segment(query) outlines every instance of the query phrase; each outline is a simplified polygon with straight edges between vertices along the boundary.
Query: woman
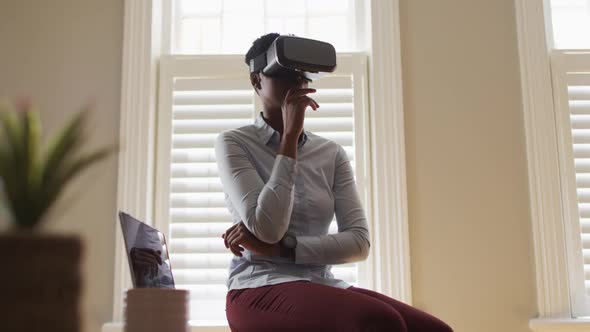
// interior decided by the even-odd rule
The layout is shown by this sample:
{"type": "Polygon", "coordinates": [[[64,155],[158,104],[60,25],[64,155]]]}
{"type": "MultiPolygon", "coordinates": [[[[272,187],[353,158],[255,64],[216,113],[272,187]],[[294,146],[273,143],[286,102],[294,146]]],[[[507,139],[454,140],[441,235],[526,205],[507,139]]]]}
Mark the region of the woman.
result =
{"type": "MultiPolygon", "coordinates": [[[[309,95],[315,92],[300,73],[289,71],[272,77],[257,72],[250,74],[251,83],[263,106],[254,124],[225,132],[219,135],[215,145],[216,156],[228,208],[232,214],[234,223],[222,236],[225,244],[236,256],[232,258],[227,284],[226,313],[231,331],[369,331],[452,332],[451,328],[439,319],[394,299],[370,290],[356,287],[334,277],[330,270],[332,264],[350,263],[366,259],[370,250],[369,234],[365,214],[360,202],[349,161],[344,149],[340,145],[303,129],[305,111],[308,106],[316,111],[321,107],[309,95]],[[334,212],[338,223],[338,234],[327,234],[334,212]]],[[[278,34],[268,34],[256,39],[245,57],[246,64],[269,47],[278,34]]]]}

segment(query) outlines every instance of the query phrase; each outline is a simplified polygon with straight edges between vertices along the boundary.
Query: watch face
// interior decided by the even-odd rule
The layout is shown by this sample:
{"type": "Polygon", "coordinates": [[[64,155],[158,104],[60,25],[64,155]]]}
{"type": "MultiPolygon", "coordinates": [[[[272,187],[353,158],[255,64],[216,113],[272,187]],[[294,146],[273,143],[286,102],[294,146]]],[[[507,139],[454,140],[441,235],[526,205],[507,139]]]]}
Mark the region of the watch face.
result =
{"type": "Polygon", "coordinates": [[[285,247],[290,248],[295,248],[297,242],[295,237],[292,235],[288,235],[283,239],[283,243],[285,247]]]}

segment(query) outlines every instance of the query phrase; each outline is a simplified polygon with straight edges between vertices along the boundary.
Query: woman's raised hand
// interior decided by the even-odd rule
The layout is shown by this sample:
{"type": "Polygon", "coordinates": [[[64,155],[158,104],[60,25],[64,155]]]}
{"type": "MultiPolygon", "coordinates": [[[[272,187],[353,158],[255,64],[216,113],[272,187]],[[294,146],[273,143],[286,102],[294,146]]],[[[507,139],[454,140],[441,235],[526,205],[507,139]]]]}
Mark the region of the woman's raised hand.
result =
{"type": "Polygon", "coordinates": [[[282,105],[283,131],[283,138],[294,139],[296,143],[303,129],[305,113],[305,109],[309,106],[315,111],[320,105],[314,100],[306,95],[308,94],[316,92],[316,89],[308,88],[293,88],[288,90],[282,105]]]}

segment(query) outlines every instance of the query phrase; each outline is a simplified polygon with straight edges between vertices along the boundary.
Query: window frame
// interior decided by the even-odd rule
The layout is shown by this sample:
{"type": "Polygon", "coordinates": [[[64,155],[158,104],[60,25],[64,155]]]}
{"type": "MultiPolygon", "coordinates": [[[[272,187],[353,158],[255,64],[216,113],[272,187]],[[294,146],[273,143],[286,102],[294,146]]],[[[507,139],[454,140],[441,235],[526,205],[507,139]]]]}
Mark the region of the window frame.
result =
{"type": "MultiPolygon", "coordinates": [[[[372,261],[368,262],[372,272],[369,282],[369,288],[412,305],[405,158],[403,100],[401,75],[400,30],[399,0],[376,0],[364,1],[356,0],[358,5],[363,7],[365,14],[360,19],[363,35],[368,36],[364,47],[368,59],[369,111],[371,170],[371,201],[368,205],[368,215],[372,215],[372,261]]],[[[154,226],[154,201],[156,133],[157,129],[158,62],[161,55],[168,54],[171,46],[170,35],[171,0],[125,0],[121,98],[120,143],[123,148],[119,157],[117,209],[127,212],[154,226]]],[[[121,231],[114,212],[113,217],[116,226],[114,268],[113,311],[112,323],[103,325],[103,331],[118,331],[122,330],[124,293],[131,285],[121,231]]],[[[227,327],[221,326],[214,327],[194,326],[192,331],[228,331],[227,327]]]]}
{"type": "Polygon", "coordinates": [[[550,56],[552,41],[552,30],[549,0],[515,0],[516,16],[524,122],[525,128],[530,203],[536,277],[537,302],[538,316],[529,319],[529,327],[534,331],[587,331],[590,327],[590,319],[573,318],[573,310],[570,299],[569,264],[568,266],[566,227],[568,227],[568,207],[564,201],[560,170],[559,131],[557,124],[550,56]]]}

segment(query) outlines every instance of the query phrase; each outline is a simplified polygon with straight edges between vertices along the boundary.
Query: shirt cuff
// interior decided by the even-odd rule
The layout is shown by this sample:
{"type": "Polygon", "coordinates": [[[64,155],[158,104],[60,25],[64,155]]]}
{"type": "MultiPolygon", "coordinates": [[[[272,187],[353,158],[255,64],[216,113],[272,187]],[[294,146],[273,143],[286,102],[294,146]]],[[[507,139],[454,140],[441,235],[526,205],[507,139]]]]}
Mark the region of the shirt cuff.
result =
{"type": "Polygon", "coordinates": [[[297,174],[297,160],[285,155],[278,154],[276,156],[271,175],[269,179],[269,183],[276,183],[287,187],[292,188],[295,182],[295,178],[297,174]]]}

